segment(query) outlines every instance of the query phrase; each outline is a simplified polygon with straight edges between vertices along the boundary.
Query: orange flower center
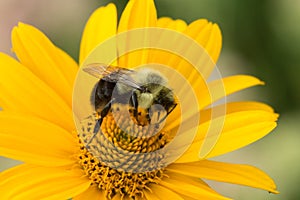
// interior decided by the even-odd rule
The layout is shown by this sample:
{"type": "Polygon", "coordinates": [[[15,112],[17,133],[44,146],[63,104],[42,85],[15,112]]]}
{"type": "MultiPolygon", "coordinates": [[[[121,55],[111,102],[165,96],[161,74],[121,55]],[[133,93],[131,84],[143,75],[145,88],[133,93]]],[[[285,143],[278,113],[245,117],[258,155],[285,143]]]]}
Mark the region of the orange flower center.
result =
{"type": "Polygon", "coordinates": [[[139,199],[144,196],[143,190],[147,189],[150,190],[149,185],[153,183],[158,183],[164,176],[164,167],[159,167],[161,161],[165,158],[160,154],[154,152],[164,147],[172,139],[169,133],[162,130],[156,133],[156,128],[152,126],[138,126],[134,121],[132,116],[127,120],[121,111],[116,114],[110,113],[104,118],[100,130],[95,136],[93,132],[97,120],[96,116],[91,117],[86,121],[82,122],[82,127],[80,136],[81,152],[79,156],[79,163],[84,171],[97,187],[105,192],[108,199],[112,198],[118,194],[123,198],[128,197],[135,199],[139,199]],[[145,169],[145,172],[136,172],[140,169],[145,169]]]}

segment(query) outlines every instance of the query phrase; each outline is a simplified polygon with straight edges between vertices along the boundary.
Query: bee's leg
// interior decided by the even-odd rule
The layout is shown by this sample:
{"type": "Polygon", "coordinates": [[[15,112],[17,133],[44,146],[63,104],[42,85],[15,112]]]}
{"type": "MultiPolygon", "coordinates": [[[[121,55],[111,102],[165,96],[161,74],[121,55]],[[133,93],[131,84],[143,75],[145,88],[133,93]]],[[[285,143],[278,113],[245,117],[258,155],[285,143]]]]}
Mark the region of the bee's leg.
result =
{"type": "Polygon", "coordinates": [[[166,114],[157,124],[158,124],[162,123],[173,110],[174,110],[177,105],[176,103],[172,105],[171,109],[168,110],[166,114]]]}
{"type": "Polygon", "coordinates": [[[97,134],[97,133],[99,130],[101,126],[103,119],[101,116],[97,121],[95,125],[93,133],[95,134],[93,135],[97,134]]]}
{"type": "Polygon", "coordinates": [[[138,102],[136,93],[133,91],[131,96],[130,101],[133,107],[134,108],[133,113],[134,118],[138,121],[138,102]]]}
{"type": "Polygon", "coordinates": [[[98,133],[99,130],[101,126],[103,119],[108,113],[111,108],[111,105],[113,100],[110,100],[104,107],[101,111],[100,114],[100,118],[98,119],[96,124],[94,128],[94,134],[98,133]]]}
{"type": "Polygon", "coordinates": [[[100,117],[97,121],[94,128],[93,135],[90,139],[86,145],[89,145],[99,131],[102,123],[103,122],[103,118],[107,115],[111,108],[112,102],[113,104],[114,99],[111,99],[104,107],[101,111],[100,113],[100,117]]]}
{"type": "Polygon", "coordinates": [[[151,124],[151,119],[150,112],[150,108],[148,108],[146,112],[147,112],[146,117],[147,122],[148,120],[148,124],[151,124]]]}

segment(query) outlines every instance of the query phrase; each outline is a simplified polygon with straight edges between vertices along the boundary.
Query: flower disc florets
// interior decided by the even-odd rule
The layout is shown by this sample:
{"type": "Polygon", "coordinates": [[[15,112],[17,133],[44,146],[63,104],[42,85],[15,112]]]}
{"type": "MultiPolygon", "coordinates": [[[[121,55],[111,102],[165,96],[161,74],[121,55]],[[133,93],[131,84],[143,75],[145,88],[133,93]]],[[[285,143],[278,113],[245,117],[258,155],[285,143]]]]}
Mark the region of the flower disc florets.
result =
{"type": "Polygon", "coordinates": [[[97,120],[96,116],[91,117],[82,123],[82,128],[80,138],[84,141],[80,141],[81,147],[81,153],[79,156],[79,163],[89,177],[98,188],[105,191],[108,199],[119,193],[122,197],[128,196],[135,199],[143,196],[143,189],[149,189],[149,184],[158,182],[164,175],[164,169],[158,167],[160,162],[165,158],[159,153],[154,152],[162,148],[169,142],[171,138],[169,133],[162,130],[157,133],[153,132],[158,128],[151,126],[137,126],[136,122],[132,118],[126,119],[120,110],[115,114],[109,113],[103,120],[100,131],[93,138],[94,126],[97,120]],[[150,170],[144,172],[134,173],[138,168],[146,168],[150,170]],[[91,142],[89,139],[93,137],[91,142]]]}

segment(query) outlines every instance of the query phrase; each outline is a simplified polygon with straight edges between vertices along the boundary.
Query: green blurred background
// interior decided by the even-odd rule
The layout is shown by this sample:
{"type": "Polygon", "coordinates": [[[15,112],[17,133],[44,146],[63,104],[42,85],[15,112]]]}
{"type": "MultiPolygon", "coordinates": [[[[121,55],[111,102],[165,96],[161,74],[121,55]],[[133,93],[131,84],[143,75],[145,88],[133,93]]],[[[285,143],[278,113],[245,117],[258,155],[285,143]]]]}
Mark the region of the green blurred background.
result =
{"type": "MultiPolygon", "coordinates": [[[[300,199],[300,194],[298,190],[300,183],[300,153],[299,149],[300,143],[300,111],[300,88],[300,28],[299,24],[300,18],[300,0],[184,0],[155,0],[159,16],[168,16],[182,19],[188,22],[201,18],[206,18],[220,25],[223,33],[223,49],[218,63],[219,69],[224,76],[235,74],[250,74],[260,78],[266,82],[266,86],[252,88],[231,96],[230,100],[256,100],[268,103],[281,115],[278,128],[271,134],[259,141],[247,147],[229,154],[216,158],[218,160],[250,164],[258,167],[267,172],[276,182],[281,193],[277,195],[268,194],[267,192],[250,188],[221,183],[209,182],[219,192],[235,199],[252,200],[250,199],[291,200],[300,199]]],[[[50,1],[42,0],[0,0],[0,51],[13,55],[10,51],[10,32],[12,28],[19,21],[31,24],[39,28],[57,45],[70,54],[77,61],[81,33],[89,16],[96,8],[109,2],[113,2],[117,4],[119,15],[127,1],[87,0],[54,0],[50,1]]],[[[0,171],[15,164],[15,162],[0,157],[0,171]]]]}

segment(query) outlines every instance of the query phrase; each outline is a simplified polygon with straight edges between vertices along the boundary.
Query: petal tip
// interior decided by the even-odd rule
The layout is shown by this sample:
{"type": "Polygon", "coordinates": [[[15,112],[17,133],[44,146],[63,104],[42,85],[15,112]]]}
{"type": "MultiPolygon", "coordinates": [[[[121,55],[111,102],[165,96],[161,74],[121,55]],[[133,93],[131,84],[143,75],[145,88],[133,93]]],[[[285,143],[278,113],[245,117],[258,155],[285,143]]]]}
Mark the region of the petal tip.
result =
{"type": "Polygon", "coordinates": [[[278,118],[279,120],[280,114],[276,113],[275,113],[274,114],[277,122],[278,118]]]}
{"type": "Polygon", "coordinates": [[[104,7],[109,8],[116,9],[116,7],[114,3],[110,3],[108,4],[104,7]]]}
{"type": "Polygon", "coordinates": [[[264,81],[258,80],[261,82],[258,84],[262,85],[265,85],[266,83],[264,81]]]}
{"type": "Polygon", "coordinates": [[[276,190],[269,191],[269,193],[276,194],[280,194],[280,192],[275,189],[276,190]]]}
{"type": "Polygon", "coordinates": [[[18,22],[17,26],[15,27],[19,28],[23,28],[27,26],[28,26],[28,25],[22,22],[18,22]]]}

